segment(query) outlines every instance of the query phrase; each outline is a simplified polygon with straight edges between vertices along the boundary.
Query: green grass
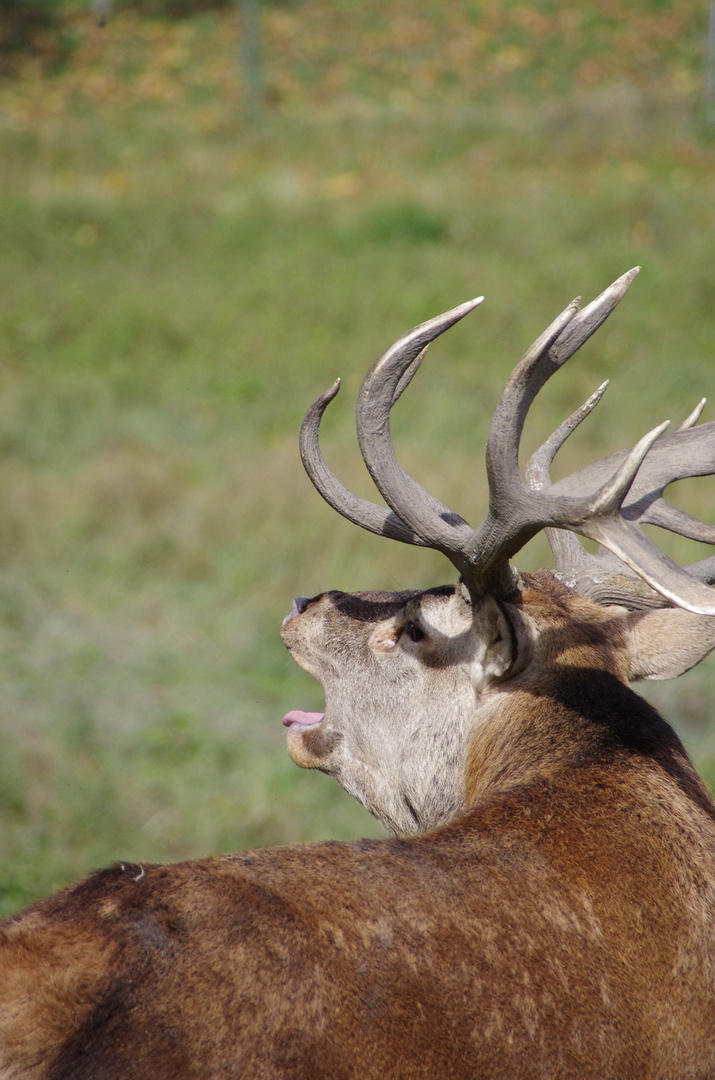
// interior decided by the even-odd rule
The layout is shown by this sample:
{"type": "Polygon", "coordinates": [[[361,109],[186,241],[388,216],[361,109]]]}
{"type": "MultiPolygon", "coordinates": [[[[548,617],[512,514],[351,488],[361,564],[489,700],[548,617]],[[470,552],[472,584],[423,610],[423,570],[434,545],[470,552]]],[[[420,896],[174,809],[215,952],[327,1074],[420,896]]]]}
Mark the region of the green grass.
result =
{"type": "MultiPolygon", "coordinates": [[[[577,292],[589,299],[629,266],[642,263],[643,273],[611,321],[542,395],[525,435],[528,449],[609,376],[613,388],[564,456],[571,467],[630,443],[665,416],[679,422],[713,386],[715,171],[712,138],[699,119],[692,27],[677,40],[651,40],[643,63],[624,46],[613,71],[601,51],[595,83],[576,78],[589,50],[564,56],[570,84],[534,94],[554,65],[551,52],[533,47],[523,89],[511,68],[480,97],[465,72],[435,82],[426,98],[420,80],[433,53],[415,51],[415,82],[403,83],[410,55],[386,62],[395,26],[366,5],[352,61],[327,31],[309,56],[318,78],[296,77],[296,12],[271,8],[269,81],[281,91],[253,129],[241,129],[238,93],[229,73],[230,16],[171,26],[117,21],[106,56],[99,37],[54,81],[34,74],[0,88],[0,640],[4,662],[0,693],[0,910],[8,910],[107,861],[182,858],[246,846],[378,832],[371,819],[327,778],[295,769],[285,754],[280,716],[290,707],[319,708],[320,692],[283,651],[277,628],[294,595],[336,588],[402,588],[452,580],[452,570],[437,556],[361,534],[326,508],[303,475],[297,453],[297,431],[307,403],[341,374],[344,388],[326,418],[325,451],[347,484],[372,494],[357,460],[351,407],[361,378],[374,356],[406,328],[477,293],[488,301],[438,345],[394,417],[402,461],[432,490],[475,522],[484,509],[483,446],[491,410],[508,372],[528,344],[577,292]],[[654,69],[680,72],[675,85],[654,77],[654,69]]],[[[712,783],[715,755],[709,703],[712,663],[657,692],[712,783]]],[[[687,492],[688,508],[707,518],[712,487],[703,479],[687,492]]],[[[505,15],[484,55],[519,44],[505,15]]],[[[537,541],[520,562],[529,567],[547,558],[537,541]]],[[[304,7],[306,34],[323,9],[315,2],[304,7]]],[[[700,557],[677,541],[669,548],[683,560],[700,557]]],[[[338,4],[333,17],[358,18],[338,4]]]]}

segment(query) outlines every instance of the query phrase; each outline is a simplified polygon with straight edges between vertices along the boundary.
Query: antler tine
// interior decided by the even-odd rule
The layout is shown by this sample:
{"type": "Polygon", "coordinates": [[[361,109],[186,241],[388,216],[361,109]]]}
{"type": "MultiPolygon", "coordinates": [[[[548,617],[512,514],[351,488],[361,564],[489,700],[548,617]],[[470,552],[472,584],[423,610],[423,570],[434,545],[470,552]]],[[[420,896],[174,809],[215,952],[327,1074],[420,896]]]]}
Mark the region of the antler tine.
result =
{"type": "Polygon", "coordinates": [[[474,309],[484,299],[480,296],[414,328],[402,337],[378,359],[363,381],[356,409],[358,438],[363,458],[377,488],[394,513],[429,546],[445,553],[463,574],[470,565],[469,549],[473,531],[467,522],[431,495],[400,466],[396,459],[390,436],[390,410],[414,373],[430,342],[474,309]]]}
{"type": "Polygon", "coordinates": [[[571,357],[602,324],[615,308],[641,269],[636,267],[620,277],[583,309],[579,311],[580,298],[575,299],[533,344],[513,371],[497,405],[490,429],[487,447],[487,465],[490,487],[497,501],[501,500],[503,490],[513,486],[522,487],[518,463],[518,451],[525,418],[534,399],[551,375],[571,357]]]}
{"type": "Polygon", "coordinates": [[[550,466],[556,454],[566,440],[592,411],[600,401],[609,385],[607,379],[589,398],[585,403],[563,422],[531,457],[526,467],[525,474],[526,481],[533,490],[542,490],[550,484],[550,466]]]}
{"type": "Polygon", "coordinates": [[[654,544],[635,526],[620,516],[613,515],[601,522],[595,518],[588,534],[614,554],[658,593],[674,604],[698,614],[715,615],[715,592],[677,564],[654,544]]]}
{"type": "MultiPolygon", "coordinates": [[[[521,478],[518,459],[521,435],[528,410],[539,391],[554,372],[581,347],[613,311],[640,270],[637,266],[619,278],[580,312],[578,299],[573,301],[532,345],[510,376],[495,410],[487,442],[487,470],[490,493],[489,513],[476,536],[469,582],[472,593],[478,593],[492,587],[503,588],[507,561],[533,536],[544,527],[556,524],[571,528],[567,522],[584,520],[590,509],[583,499],[555,500],[543,492],[539,494],[521,478]]],[[[559,430],[552,438],[563,441],[570,432],[559,430]]],[[[595,406],[595,401],[583,415],[581,419],[595,406]]]]}
{"type": "Polygon", "coordinates": [[[495,518],[503,516],[505,499],[513,489],[522,487],[518,461],[520,440],[527,413],[537,394],[556,369],[549,354],[554,342],[579,311],[580,298],[576,298],[536,340],[513,371],[505,386],[492,418],[488,437],[486,462],[489,481],[490,502],[495,518]]]}
{"type": "Polygon", "coordinates": [[[619,303],[640,271],[640,267],[636,266],[622,275],[582,310],[578,314],[572,321],[567,330],[561,334],[552,351],[552,358],[559,366],[572,356],[604,322],[619,303]]]}
{"type": "Polygon", "coordinates": [[[409,385],[419,369],[428,351],[429,345],[428,343],[418,354],[404,372],[399,381],[394,393],[391,407],[394,406],[409,385]]]}
{"type": "MultiPolygon", "coordinates": [[[[641,465],[625,497],[617,521],[615,515],[596,518],[580,532],[596,540],[650,584],[657,592],[679,605],[704,614],[715,613],[713,591],[704,587],[712,580],[711,559],[683,569],[669,560],[647,540],[637,527],[642,524],[652,524],[700,542],[715,543],[715,526],[706,523],[668,504],[663,497],[664,488],[682,478],[715,474],[715,421],[693,427],[702,410],[702,401],[681,426],[670,435],[658,439],[641,465]],[[648,565],[638,561],[645,557],[648,565]]],[[[602,555],[590,556],[583,549],[552,542],[559,572],[564,576],[585,583],[574,585],[578,590],[594,597],[598,591],[584,576],[584,566],[591,564],[591,576],[600,580],[612,602],[617,602],[613,592],[625,604],[633,589],[623,578],[624,569],[621,563],[609,566],[602,555]],[[615,585],[616,576],[623,583],[615,585]]],[[[603,484],[604,478],[621,468],[632,451],[625,450],[609,456],[557,482],[549,490],[555,495],[592,491],[603,484]]]]}
{"type": "MultiPolygon", "coordinates": [[[[339,378],[330,389],[317,397],[305,414],[300,434],[300,452],[304,467],[312,483],[328,504],[349,521],[373,533],[416,546],[434,546],[411,528],[392,510],[355,495],[341,483],[328,467],[321,453],[319,442],[319,428],[325,409],[338,394],[341,383],[339,378]]],[[[400,349],[405,350],[402,356],[404,363],[393,389],[389,408],[393,406],[410,383],[422,363],[431,340],[464,316],[482,301],[480,297],[415,328],[398,340],[393,347],[376,362],[375,368],[391,354],[400,355],[400,349]]],[[[424,492],[425,500],[438,507],[454,521],[461,520],[424,492]]]]}
{"type": "Polygon", "coordinates": [[[319,428],[324,411],[339,392],[341,382],[338,378],[331,388],[316,399],[306,413],[300,432],[300,454],[305,469],[314,486],[329,505],[349,521],[373,533],[418,546],[425,546],[425,541],[401,521],[399,517],[385,507],[354,495],[339,481],[328,467],[321,453],[319,443],[319,428]]]}
{"type": "Polygon", "coordinates": [[[702,614],[715,614],[715,595],[670,559],[621,514],[622,504],[647,454],[668,425],[666,421],[647,434],[631,449],[613,477],[588,499],[588,512],[584,521],[564,520],[565,525],[598,542],[633,570],[654,589],[680,606],[702,614]]]}
{"type": "MultiPolygon", "coordinates": [[[[656,525],[700,542],[715,543],[715,527],[699,520],[665,502],[663,495],[664,489],[676,480],[715,474],[715,422],[711,421],[696,428],[682,424],[674,433],[661,439],[653,447],[637,475],[623,504],[623,513],[626,520],[636,523],[656,525]]],[[[550,490],[555,494],[569,494],[575,491],[593,491],[622,464],[630,451],[624,450],[596,462],[553,484],[550,490]]]]}
{"type": "MultiPolygon", "coordinates": [[[[540,491],[550,486],[550,466],[556,454],[567,439],[593,410],[602,398],[609,384],[607,379],[589,398],[586,402],[562,423],[532,456],[526,466],[525,480],[534,491],[540,491]]],[[[587,560],[593,558],[582,546],[574,533],[547,527],[545,533],[556,561],[557,569],[571,570],[571,574],[587,560]]]]}
{"type": "MultiPolygon", "coordinates": [[[[645,435],[630,451],[625,460],[610,480],[588,500],[588,518],[604,517],[609,514],[620,513],[623,502],[646,456],[656,441],[664,432],[669,425],[669,421],[665,421],[645,435]]],[[[584,534],[589,535],[585,531],[588,521],[584,525],[584,534]]]]}
{"type": "Polygon", "coordinates": [[[689,429],[695,426],[701,415],[707,400],[706,398],[702,398],[693,410],[681,424],[677,430],[679,431],[689,429]]]}
{"type": "Polygon", "coordinates": [[[662,446],[654,447],[624,506],[624,516],[629,520],[645,524],[652,524],[695,540],[706,543],[715,543],[715,527],[699,520],[667,503],[663,497],[664,488],[677,480],[715,474],[715,425],[712,421],[695,428],[689,423],[692,415],[670,436],[662,440],[662,446]]]}

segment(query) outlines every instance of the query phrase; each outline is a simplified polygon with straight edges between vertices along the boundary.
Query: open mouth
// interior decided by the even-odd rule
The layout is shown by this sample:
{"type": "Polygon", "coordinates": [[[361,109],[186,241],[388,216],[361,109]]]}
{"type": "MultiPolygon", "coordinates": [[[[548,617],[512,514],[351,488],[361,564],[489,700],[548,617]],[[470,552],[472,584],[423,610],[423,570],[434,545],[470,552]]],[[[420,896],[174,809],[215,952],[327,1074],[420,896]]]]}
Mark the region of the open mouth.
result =
{"type": "Polygon", "coordinates": [[[300,731],[304,731],[309,729],[318,727],[322,722],[325,714],[320,712],[308,712],[300,710],[290,710],[284,717],[282,722],[286,727],[300,731]]]}

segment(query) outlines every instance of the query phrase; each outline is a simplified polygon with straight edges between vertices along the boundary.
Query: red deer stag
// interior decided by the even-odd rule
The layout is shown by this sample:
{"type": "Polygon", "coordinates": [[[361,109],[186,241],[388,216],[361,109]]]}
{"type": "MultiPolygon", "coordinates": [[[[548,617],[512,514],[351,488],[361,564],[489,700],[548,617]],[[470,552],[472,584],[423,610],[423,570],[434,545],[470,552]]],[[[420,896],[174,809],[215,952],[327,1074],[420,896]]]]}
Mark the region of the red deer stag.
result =
{"type": "Polygon", "coordinates": [[[330,772],[393,832],[393,838],[256,851],[170,865],[115,865],[8,920],[0,932],[0,1073],[4,1080],[267,1080],[543,1078],[711,1078],[715,1076],[715,806],[671,727],[627,685],[631,678],[670,678],[698,663],[715,645],[713,566],[709,559],[683,570],[663,556],[639,528],[645,522],[713,543],[715,530],[665,504],[662,490],[675,479],[715,472],[715,423],[696,426],[696,414],[669,436],[659,426],[636,445],[553,484],[548,477],[552,455],[598,400],[601,390],[559,428],[520,474],[517,455],[525,414],[541,386],[607,318],[636,274],[632,270],[581,311],[575,301],[547,329],[516,367],[496,408],[488,439],[489,510],[478,530],[427,493],[396,463],[389,432],[389,410],[414,373],[429,342],[474,308],[471,302],[411,330],[381,357],[364,380],[358,404],[359,445],[368,468],[389,509],[355,497],[330,473],[318,450],[318,423],[338,384],[313,404],[302,427],[301,452],[315,487],[341,514],[371,531],[443,552],[459,571],[461,583],[420,592],[328,594],[297,600],[282,629],[288,649],[325,690],[325,714],[292,712],[285,719],[290,753],[297,764],[330,772]],[[508,561],[541,528],[552,536],[558,569],[521,576],[508,561]],[[573,533],[599,541],[599,554],[587,554],[573,533]]]}

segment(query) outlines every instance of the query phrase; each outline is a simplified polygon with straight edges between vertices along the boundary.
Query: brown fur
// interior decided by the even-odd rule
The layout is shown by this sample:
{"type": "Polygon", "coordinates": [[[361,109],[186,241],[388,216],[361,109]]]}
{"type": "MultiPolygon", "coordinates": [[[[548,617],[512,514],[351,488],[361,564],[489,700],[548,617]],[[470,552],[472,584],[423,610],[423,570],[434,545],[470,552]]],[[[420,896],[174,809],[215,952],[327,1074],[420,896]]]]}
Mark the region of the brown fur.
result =
{"type": "MultiPolygon", "coordinates": [[[[671,728],[626,685],[631,628],[623,609],[602,610],[537,575],[508,613],[521,647],[512,670],[484,681],[464,751],[465,805],[438,829],[405,838],[278,848],[167,866],[119,866],[98,873],[5,923],[0,931],[0,1074],[4,1080],[211,1080],[228,1077],[309,1080],[454,1080],[574,1077],[679,1080],[715,1077],[715,807],[671,728]]],[[[370,644],[378,626],[402,627],[422,610],[434,613],[435,642],[403,643],[410,664],[421,648],[432,664],[430,679],[456,686],[454,642],[440,618],[459,598],[450,590],[424,597],[409,593],[373,610],[335,594],[318,599],[285,630],[297,659],[316,668],[328,640],[340,656],[351,633],[361,666],[373,655],[384,679],[393,656],[370,644]]],[[[342,734],[332,688],[332,739],[342,734]]],[[[318,763],[330,772],[333,750],[325,746],[318,763]]]]}

